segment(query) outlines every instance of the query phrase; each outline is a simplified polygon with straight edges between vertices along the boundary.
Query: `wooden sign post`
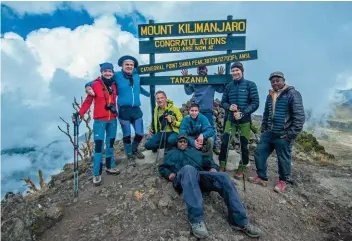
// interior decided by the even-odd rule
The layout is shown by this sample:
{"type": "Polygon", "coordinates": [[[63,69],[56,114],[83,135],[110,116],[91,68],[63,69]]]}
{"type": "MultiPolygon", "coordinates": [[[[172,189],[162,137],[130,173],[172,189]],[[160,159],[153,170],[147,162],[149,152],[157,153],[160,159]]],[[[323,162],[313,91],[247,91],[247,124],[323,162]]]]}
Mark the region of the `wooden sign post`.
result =
{"type": "Polygon", "coordinates": [[[246,19],[234,19],[231,15],[225,20],[197,21],[181,22],[159,23],[155,24],[153,20],[149,20],[149,24],[142,24],[138,25],[138,38],[149,38],[149,40],[139,40],[139,54],[149,54],[149,65],[142,65],[137,68],[140,75],[149,74],[149,78],[141,76],[141,85],[150,85],[152,116],[155,106],[155,85],[172,85],[195,84],[222,84],[232,81],[230,74],[230,66],[231,62],[253,60],[258,58],[257,50],[246,51],[246,36],[233,36],[233,34],[245,34],[247,27],[246,19]],[[203,66],[217,65],[219,64],[226,64],[225,75],[189,76],[155,76],[155,73],[169,71],[192,68],[203,66]],[[215,55],[198,58],[179,60],[159,63],[155,63],[155,54],[190,52],[204,52],[207,51],[226,51],[226,54],[215,55]],[[226,34],[226,36],[183,38],[156,39],[154,38],[167,37],[187,36],[202,35],[222,35],[226,34]],[[240,52],[232,53],[232,50],[243,50],[240,52]]]}

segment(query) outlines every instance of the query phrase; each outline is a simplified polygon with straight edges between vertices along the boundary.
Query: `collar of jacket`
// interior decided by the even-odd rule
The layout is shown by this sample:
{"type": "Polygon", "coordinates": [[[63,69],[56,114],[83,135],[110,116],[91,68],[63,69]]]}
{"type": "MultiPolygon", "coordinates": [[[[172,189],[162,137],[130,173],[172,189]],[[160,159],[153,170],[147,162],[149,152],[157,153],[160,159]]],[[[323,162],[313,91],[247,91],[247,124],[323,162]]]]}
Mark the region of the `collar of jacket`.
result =
{"type": "Polygon", "coordinates": [[[276,92],[276,93],[280,93],[281,96],[284,92],[287,92],[290,88],[291,86],[287,84],[285,84],[283,88],[277,91],[273,90],[274,89],[269,90],[269,94],[272,95],[276,92]]]}
{"type": "Polygon", "coordinates": [[[239,83],[243,81],[244,79],[243,75],[242,78],[238,80],[235,80],[234,78],[233,83],[239,83]]]}

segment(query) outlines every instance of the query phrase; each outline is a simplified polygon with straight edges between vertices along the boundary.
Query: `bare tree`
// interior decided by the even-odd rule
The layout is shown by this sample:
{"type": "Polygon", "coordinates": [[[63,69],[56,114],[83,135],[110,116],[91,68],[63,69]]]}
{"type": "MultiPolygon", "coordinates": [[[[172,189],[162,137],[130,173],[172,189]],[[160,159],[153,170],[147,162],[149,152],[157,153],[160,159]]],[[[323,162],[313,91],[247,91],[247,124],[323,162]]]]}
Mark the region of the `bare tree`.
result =
{"type": "MultiPolygon", "coordinates": [[[[91,115],[91,110],[88,110],[87,115],[87,117],[82,118],[82,121],[84,121],[86,126],[88,130],[88,135],[86,132],[85,135],[85,142],[81,144],[83,146],[78,150],[78,154],[81,160],[85,158],[91,157],[93,154],[93,144],[90,140],[93,132],[92,128],[90,127],[91,115]]],[[[69,123],[64,120],[64,119],[60,117],[60,118],[66,125],[66,131],[65,131],[59,126],[58,125],[58,129],[66,135],[67,135],[72,145],[74,146],[74,144],[72,136],[69,129],[69,123]]],[[[81,103],[79,104],[75,97],[72,106],[73,108],[77,113],[81,107],[83,103],[83,99],[81,96],[81,103]]]]}

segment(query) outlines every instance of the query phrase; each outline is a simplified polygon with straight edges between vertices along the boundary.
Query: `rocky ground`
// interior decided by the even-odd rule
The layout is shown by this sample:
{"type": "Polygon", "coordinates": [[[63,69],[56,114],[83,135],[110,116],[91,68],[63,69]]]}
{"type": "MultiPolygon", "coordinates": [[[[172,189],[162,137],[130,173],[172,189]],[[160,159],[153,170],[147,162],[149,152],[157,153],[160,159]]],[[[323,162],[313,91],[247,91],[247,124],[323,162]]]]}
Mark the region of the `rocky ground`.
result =
{"type": "MultiPolygon", "coordinates": [[[[137,161],[138,167],[126,169],[126,160],[121,151],[121,142],[116,142],[116,162],[122,173],[116,177],[103,174],[103,184],[98,187],[92,186],[91,160],[87,159],[80,162],[79,193],[77,198],[73,198],[73,173],[72,164],[65,165],[63,172],[53,176],[52,180],[43,190],[24,197],[19,194],[8,193],[1,203],[1,240],[11,241],[44,240],[56,241],[73,240],[77,241],[110,240],[139,240],[162,241],[173,240],[184,241],[197,239],[191,235],[185,207],[181,197],[173,189],[171,183],[159,176],[156,167],[156,153],[145,151],[146,159],[137,161]]],[[[268,187],[257,186],[246,182],[246,192],[243,191],[243,182],[233,180],[244,204],[251,222],[261,228],[265,234],[258,240],[273,241],[352,241],[352,167],[351,134],[331,129],[321,130],[319,141],[324,144],[326,151],[335,155],[335,159],[331,160],[313,158],[311,153],[305,153],[299,148],[294,148],[293,177],[297,182],[297,186],[288,186],[285,194],[277,194],[272,190],[277,176],[277,169],[275,153],[269,159],[269,173],[270,181],[268,187]]],[[[226,220],[226,207],[218,193],[204,194],[204,204],[206,223],[212,236],[207,240],[252,240],[240,232],[232,230],[226,220]]],[[[239,155],[235,149],[230,151],[228,174],[232,177],[239,160],[239,155]]],[[[251,158],[249,175],[255,175],[253,152],[256,144],[253,138],[250,148],[251,158]]],[[[162,162],[161,155],[158,162],[162,162]]]]}
{"type": "MultiPolygon", "coordinates": [[[[190,233],[190,228],[187,221],[186,210],[181,197],[173,189],[169,182],[158,176],[155,163],[156,154],[145,151],[147,158],[139,162],[137,167],[126,170],[124,157],[120,155],[117,159],[118,165],[122,172],[119,176],[103,176],[104,182],[100,187],[94,187],[91,182],[90,162],[81,163],[79,198],[73,198],[72,167],[67,165],[64,172],[54,177],[51,189],[24,198],[17,194],[9,195],[2,203],[2,240],[80,240],[196,240],[190,233]]],[[[236,185],[251,221],[266,233],[260,240],[274,241],[317,240],[325,241],[352,240],[352,206],[351,202],[352,192],[351,166],[329,165],[309,161],[295,160],[293,166],[293,176],[298,182],[297,186],[288,188],[286,193],[281,195],[272,191],[276,175],[275,156],[272,156],[269,164],[271,183],[266,188],[246,183],[246,192],[243,192],[243,183],[236,181],[236,185]]],[[[214,193],[204,195],[204,205],[207,225],[212,236],[207,240],[251,240],[241,233],[232,230],[226,221],[226,208],[220,196],[214,193]]],[[[231,151],[232,163],[235,168],[238,157],[236,151],[231,151]]],[[[254,163],[251,162],[250,175],[254,174],[254,163]]],[[[234,171],[228,171],[231,177],[234,171]]]]}

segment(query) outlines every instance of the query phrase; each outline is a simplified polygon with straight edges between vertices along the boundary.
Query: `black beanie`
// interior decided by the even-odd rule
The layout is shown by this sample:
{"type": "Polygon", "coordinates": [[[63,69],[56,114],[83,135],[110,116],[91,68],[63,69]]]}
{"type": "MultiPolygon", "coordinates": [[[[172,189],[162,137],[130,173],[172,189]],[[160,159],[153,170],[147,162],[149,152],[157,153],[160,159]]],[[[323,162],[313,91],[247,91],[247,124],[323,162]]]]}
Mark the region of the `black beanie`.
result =
{"type": "Polygon", "coordinates": [[[231,69],[236,68],[240,69],[243,74],[244,70],[243,66],[241,62],[235,62],[235,63],[231,65],[231,69]]]}

